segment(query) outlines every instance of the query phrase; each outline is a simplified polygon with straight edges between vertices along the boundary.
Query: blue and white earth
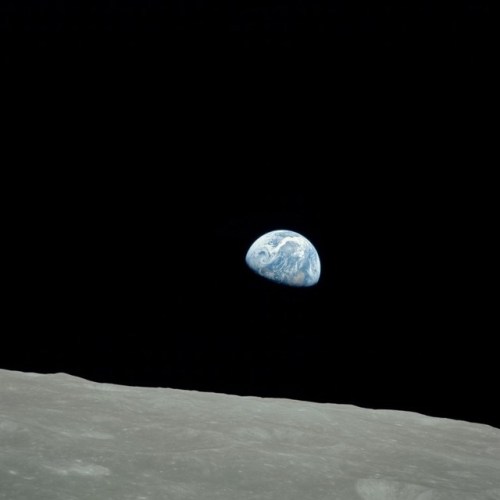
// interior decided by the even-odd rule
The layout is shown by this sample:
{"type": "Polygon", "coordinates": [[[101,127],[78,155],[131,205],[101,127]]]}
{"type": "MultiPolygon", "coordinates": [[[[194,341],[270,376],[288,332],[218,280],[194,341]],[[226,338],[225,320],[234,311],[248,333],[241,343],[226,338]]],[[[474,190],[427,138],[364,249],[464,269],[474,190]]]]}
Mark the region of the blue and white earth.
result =
{"type": "Polygon", "coordinates": [[[256,273],[268,279],[281,284],[298,287],[306,287],[314,285],[319,281],[321,268],[318,253],[310,241],[298,233],[288,230],[275,230],[261,236],[251,245],[246,256],[246,264],[256,273]]]}

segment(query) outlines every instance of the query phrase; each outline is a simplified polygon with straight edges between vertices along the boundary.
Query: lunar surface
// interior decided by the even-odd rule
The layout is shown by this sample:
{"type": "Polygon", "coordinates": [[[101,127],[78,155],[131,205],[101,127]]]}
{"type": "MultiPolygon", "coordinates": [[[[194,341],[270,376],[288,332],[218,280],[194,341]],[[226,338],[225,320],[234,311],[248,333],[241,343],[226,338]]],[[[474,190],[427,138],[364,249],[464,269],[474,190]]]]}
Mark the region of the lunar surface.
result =
{"type": "Polygon", "coordinates": [[[249,267],[258,274],[268,279],[281,284],[299,287],[305,287],[314,285],[319,281],[321,268],[318,253],[310,241],[303,236],[295,232],[287,230],[276,230],[263,235],[254,242],[249,249],[246,256],[246,262],[249,267]]]}
{"type": "Polygon", "coordinates": [[[500,430],[486,425],[432,417],[410,412],[369,409],[346,405],[316,403],[293,400],[250,397],[161,388],[134,387],[95,383],[65,374],[39,374],[0,370],[0,499],[13,500],[500,500],[500,430]]]}

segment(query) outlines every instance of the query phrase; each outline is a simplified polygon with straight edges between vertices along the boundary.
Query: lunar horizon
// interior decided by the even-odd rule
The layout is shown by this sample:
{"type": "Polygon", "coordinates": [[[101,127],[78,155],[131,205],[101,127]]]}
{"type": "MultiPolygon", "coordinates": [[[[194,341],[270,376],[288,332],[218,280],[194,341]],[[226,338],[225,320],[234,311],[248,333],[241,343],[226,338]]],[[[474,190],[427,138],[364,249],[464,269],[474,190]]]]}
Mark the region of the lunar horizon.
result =
{"type": "Polygon", "coordinates": [[[296,400],[253,397],[155,387],[135,387],[93,382],[63,373],[49,374],[27,373],[0,369],[0,500],[156,500],[162,498],[175,500],[348,500],[500,500],[500,430],[486,425],[402,411],[362,408],[350,405],[314,403],[296,400]]]}

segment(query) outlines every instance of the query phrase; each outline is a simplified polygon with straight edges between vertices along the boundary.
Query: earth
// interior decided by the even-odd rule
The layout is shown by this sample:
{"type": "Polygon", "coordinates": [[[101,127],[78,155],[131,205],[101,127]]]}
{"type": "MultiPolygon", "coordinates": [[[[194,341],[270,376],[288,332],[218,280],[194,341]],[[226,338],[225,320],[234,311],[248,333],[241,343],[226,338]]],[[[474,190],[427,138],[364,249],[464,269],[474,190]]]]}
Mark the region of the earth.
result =
{"type": "Polygon", "coordinates": [[[300,287],[306,287],[314,285],[319,281],[321,267],[318,253],[310,241],[298,233],[288,230],[276,230],[267,233],[258,238],[250,247],[246,256],[246,262],[250,269],[265,278],[284,285],[300,287]]]}

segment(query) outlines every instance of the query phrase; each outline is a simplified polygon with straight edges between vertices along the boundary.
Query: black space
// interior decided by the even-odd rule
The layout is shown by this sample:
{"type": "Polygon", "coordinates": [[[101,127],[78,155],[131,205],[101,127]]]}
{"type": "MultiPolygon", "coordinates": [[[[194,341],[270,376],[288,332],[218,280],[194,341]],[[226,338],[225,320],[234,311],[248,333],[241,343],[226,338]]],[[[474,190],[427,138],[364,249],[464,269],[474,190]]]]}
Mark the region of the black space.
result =
{"type": "Polygon", "coordinates": [[[459,2],[438,9],[433,2],[271,2],[135,1],[119,2],[11,2],[0,6],[1,57],[4,76],[4,187],[3,240],[4,308],[0,367],[22,371],[64,372],[101,382],[210,391],[407,410],[500,426],[497,404],[497,330],[493,241],[498,225],[494,215],[491,81],[493,27],[487,2],[459,2]],[[282,227],[300,232],[315,244],[323,264],[320,284],[308,289],[285,288],[259,278],[246,267],[244,258],[250,244],[263,233],[282,227]]]}

